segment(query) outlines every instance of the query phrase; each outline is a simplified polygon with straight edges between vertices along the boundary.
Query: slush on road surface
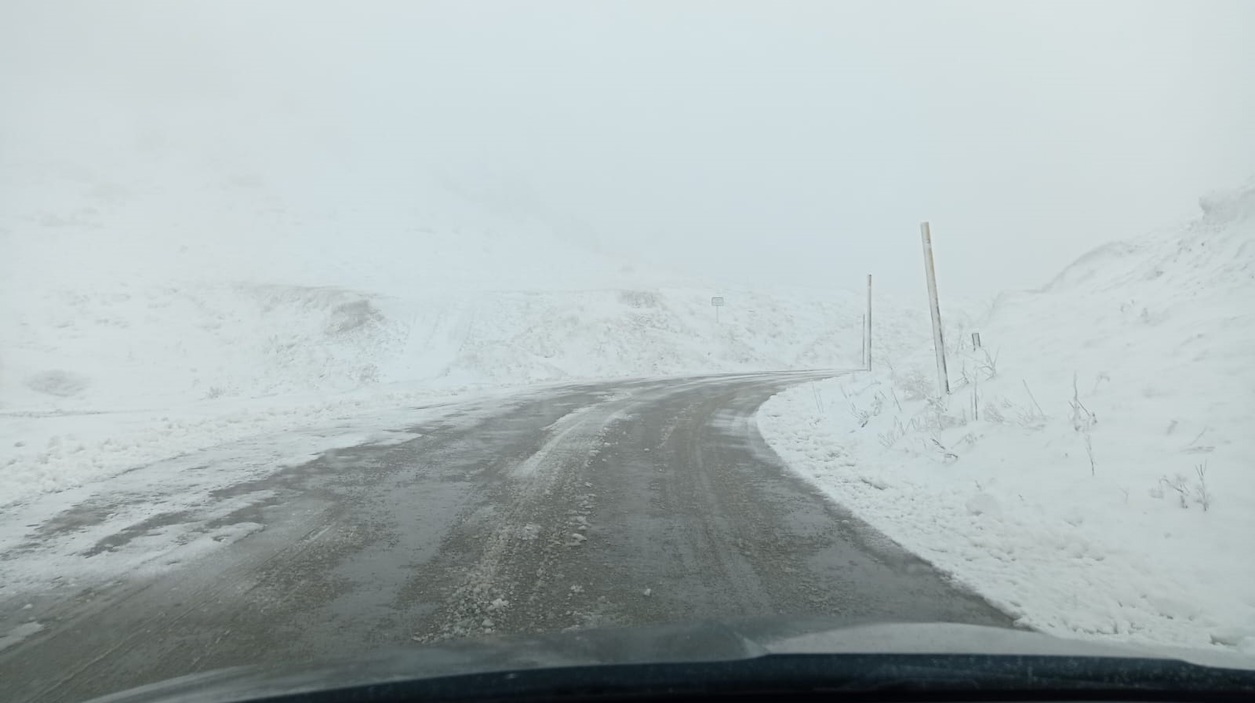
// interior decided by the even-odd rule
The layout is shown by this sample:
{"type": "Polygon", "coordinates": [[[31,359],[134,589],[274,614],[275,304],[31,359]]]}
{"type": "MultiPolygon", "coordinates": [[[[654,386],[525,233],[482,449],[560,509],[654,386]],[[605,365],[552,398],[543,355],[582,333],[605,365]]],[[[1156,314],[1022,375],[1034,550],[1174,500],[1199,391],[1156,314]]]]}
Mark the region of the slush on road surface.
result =
{"type": "MultiPolygon", "coordinates": [[[[526,392],[503,402],[454,405],[432,422],[404,429],[419,436],[396,444],[331,450],[315,460],[204,496],[238,506],[216,522],[258,524],[265,528],[178,567],[155,575],[133,574],[41,601],[43,630],[0,652],[0,676],[11,700],[78,700],[176,676],[230,666],[334,657],[465,637],[776,615],[820,615],[892,621],[941,621],[1010,626],[1010,618],[968,593],[849,514],[784,467],[758,434],[753,413],[773,393],[821,375],[794,373],[592,384],[526,392]]],[[[72,508],[32,531],[69,529],[111,509],[96,502],[72,508]]],[[[178,512],[160,515],[102,542],[108,549],[187,519],[178,512]]]]}

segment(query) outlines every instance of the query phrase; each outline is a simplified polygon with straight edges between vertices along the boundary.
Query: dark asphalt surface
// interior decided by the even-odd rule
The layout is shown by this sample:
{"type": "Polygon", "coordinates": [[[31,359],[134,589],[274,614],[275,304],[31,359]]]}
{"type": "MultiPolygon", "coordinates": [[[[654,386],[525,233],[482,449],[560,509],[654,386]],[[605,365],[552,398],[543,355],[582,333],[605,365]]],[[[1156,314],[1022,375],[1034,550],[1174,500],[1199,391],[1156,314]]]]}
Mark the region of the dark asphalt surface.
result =
{"type": "Polygon", "coordinates": [[[399,444],[334,450],[309,463],[207,495],[206,501],[257,498],[224,519],[265,525],[265,529],[174,570],[147,577],[139,574],[59,597],[43,616],[44,630],[0,651],[0,699],[19,701],[76,701],[164,679],[227,666],[323,658],[486,634],[529,633],[698,619],[811,614],[892,621],[942,621],[1009,626],[1011,620],[863,524],[784,468],[757,432],[753,413],[772,393],[815,376],[788,374],[599,384],[533,391],[491,408],[451,406],[447,416],[414,429],[422,436],[399,444]]]}

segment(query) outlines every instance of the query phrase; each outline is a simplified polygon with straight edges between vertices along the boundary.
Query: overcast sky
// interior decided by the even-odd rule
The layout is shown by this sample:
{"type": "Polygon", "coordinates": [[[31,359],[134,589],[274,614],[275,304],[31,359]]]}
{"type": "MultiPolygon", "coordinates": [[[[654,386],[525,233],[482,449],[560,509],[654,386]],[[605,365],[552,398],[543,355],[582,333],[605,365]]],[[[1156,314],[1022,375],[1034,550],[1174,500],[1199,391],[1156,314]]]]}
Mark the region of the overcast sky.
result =
{"type": "Polygon", "coordinates": [[[237,0],[80,2],[5,0],[0,11],[0,150],[115,154],[118,133],[132,134],[127,149],[170,140],[192,143],[222,159],[252,160],[273,179],[296,179],[348,169],[365,178],[418,170],[533,204],[609,251],[712,278],[758,285],[856,286],[867,271],[895,290],[916,291],[921,283],[918,223],[932,221],[943,291],[976,295],[1040,285],[1095,244],[1174,224],[1194,212],[1199,194],[1239,186],[1255,175],[1255,2],[1010,2],[920,3],[600,1],[552,2],[349,2],[237,0]]]}

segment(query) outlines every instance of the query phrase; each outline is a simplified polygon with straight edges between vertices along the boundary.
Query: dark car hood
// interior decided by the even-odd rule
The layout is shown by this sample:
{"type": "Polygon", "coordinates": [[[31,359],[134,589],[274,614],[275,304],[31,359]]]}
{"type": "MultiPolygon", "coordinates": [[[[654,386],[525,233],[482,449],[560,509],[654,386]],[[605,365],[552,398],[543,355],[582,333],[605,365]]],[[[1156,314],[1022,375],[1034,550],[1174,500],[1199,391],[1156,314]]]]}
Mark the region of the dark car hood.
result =
{"type": "Polygon", "coordinates": [[[1027,631],[955,624],[856,624],[832,619],[810,618],[806,619],[761,619],[730,622],[708,622],[457,641],[436,645],[378,651],[369,655],[311,664],[238,667],[182,677],[97,699],[98,703],[135,703],[176,700],[187,703],[240,701],[279,695],[373,684],[485,673],[602,665],[735,661],[780,654],[951,654],[1173,659],[1205,666],[1255,670],[1255,658],[1221,650],[1171,650],[1067,640],[1027,631]]]}

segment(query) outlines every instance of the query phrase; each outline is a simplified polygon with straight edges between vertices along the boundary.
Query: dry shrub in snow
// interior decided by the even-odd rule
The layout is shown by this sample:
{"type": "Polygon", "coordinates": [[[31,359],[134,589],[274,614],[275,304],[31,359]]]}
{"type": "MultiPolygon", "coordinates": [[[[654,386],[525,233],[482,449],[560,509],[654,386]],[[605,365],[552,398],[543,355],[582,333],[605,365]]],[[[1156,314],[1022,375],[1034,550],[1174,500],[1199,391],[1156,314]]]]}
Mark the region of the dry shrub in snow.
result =
{"type": "Polygon", "coordinates": [[[991,356],[987,349],[981,348],[984,358],[977,366],[977,370],[986,374],[986,380],[991,380],[997,377],[997,369],[998,359],[1000,352],[991,356]]]}
{"type": "Polygon", "coordinates": [[[81,394],[89,385],[88,379],[84,376],[72,372],[61,370],[49,370],[34,374],[26,379],[26,385],[31,389],[38,392],[59,397],[71,397],[81,394]]]}
{"type": "Polygon", "coordinates": [[[1023,384],[1030,403],[1031,404],[1021,407],[1018,416],[1019,425],[1027,429],[1040,429],[1044,427],[1048,418],[1044,413],[1040,405],[1036,400],[1026,381],[1023,384]]]}
{"type": "Polygon", "coordinates": [[[1207,462],[1206,461],[1195,466],[1195,470],[1197,478],[1194,488],[1196,501],[1201,505],[1204,511],[1208,511],[1211,505],[1212,497],[1208,489],[1206,482],[1207,462]]]}
{"type": "Polygon", "coordinates": [[[900,377],[895,380],[895,385],[903,390],[903,398],[909,401],[915,401],[926,400],[934,395],[933,383],[920,369],[914,368],[907,371],[900,377]]]}
{"type": "Polygon", "coordinates": [[[1085,445],[1091,468],[1091,475],[1095,475],[1096,471],[1092,440],[1092,429],[1097,423],[1096,415],[1086,408],[1079,398],[1079,393],[1077,387],[1077,374],[1074,372],[1073,385],[1074,394],[1069,404],[1072,410],[1072,423],[1074,431],[1083,435],[1085,445]]]}

